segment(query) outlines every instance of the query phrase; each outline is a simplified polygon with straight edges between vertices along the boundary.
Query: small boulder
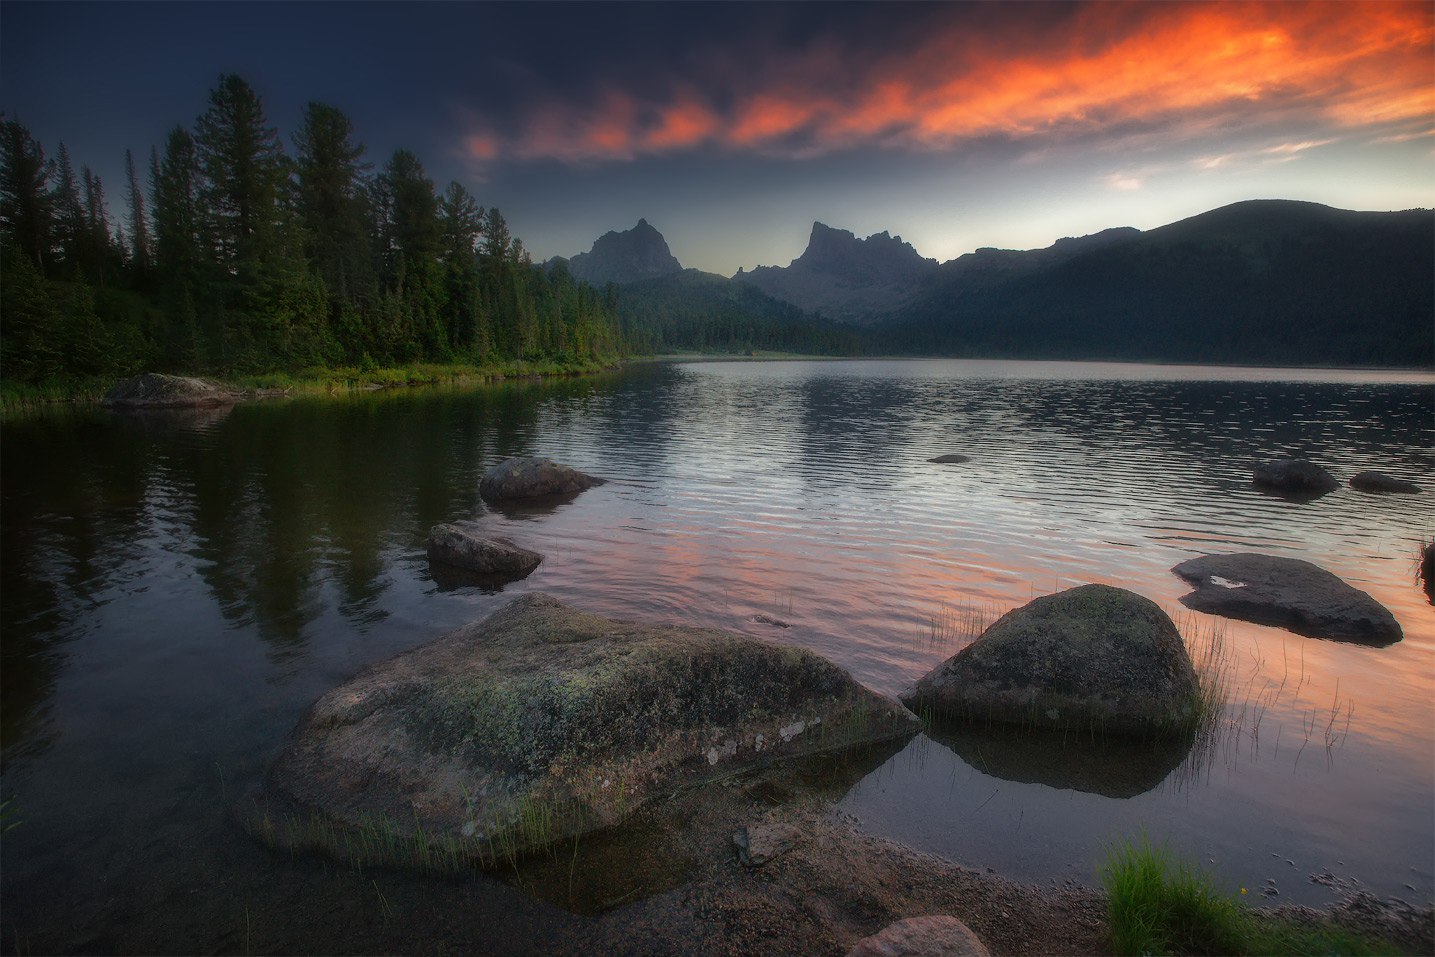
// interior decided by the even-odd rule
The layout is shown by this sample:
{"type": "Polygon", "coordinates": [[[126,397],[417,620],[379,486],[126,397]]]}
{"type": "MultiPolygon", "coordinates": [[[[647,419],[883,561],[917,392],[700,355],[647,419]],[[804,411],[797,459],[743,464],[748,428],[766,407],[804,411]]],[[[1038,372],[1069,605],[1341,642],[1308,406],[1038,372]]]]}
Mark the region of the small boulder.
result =
{"type": "Polygon", "coordinates": [[[1253,471],[1253,481],[1257,486],[1293,495],[1314,496],[1325,494],[1339,487],[1339,483],[1326,469],[1307,460],[1295,458],[1282,458],[1260,464],[1253,471]]]}
{"type": "Polygon", "coordinates": [[[505,538],[483,538],[470,530],[452,524],[438,524],[431,529],[427,543],[427,555],[431,562],[440,562],[483,575],[513,579],[527,576],[544,560],[541,554],[517,546],[505,538]]]}
{"type": "Polygon", "coordinates": [[[894,701],[865,689],[834,664],[809,651],[710,629],[648,626],[587,615],[542,593],[529,593],[489,617],[363,672],[318,700],[271,771],[255,809],[265,839],[284,847],[317,845],[343,853],[379,835],[396,864],[420,864],[428,845],[490,866],[618,823],[655,799],[776,761],[909,736],[917,732],[918,720],[894,701]]]}
{"type": "Polygon", "coordinates": [[[1092,583],[1040,598],[1004,615],[971,644],[922,678],[900,698],[913,710],[959,720],[990,721],[1030,727],[1153,736],[1186,734],[1195,720],[1199,693],[1195,672],[1182,638],[1169,616],[1150,600],[1124,589],[1092,583]]]}
{"type": "Polygon", "coordinates": [[[1196,611],[1285,628],[1305,636],[1388,646],[1404,637],[1398,623],[1383,605],[1333,574],[1307,561],[1252,553],[1202,556],[1177,564],[1171,571],[1196,587],[1179,601],[1196,611]]]}
{"type": "Polygon", "coordinates": [[[588,475],[546,458],[534,457],[514,457],[505,460],[487,471],[481,480],[479,491],[484,501],[494,503],[508,500],[547,497],[571,494],[602,484],[604,480],[588,475]]]}
{"type": "Polygon", "coordinates": [[[1378,493],[1419,494],[1422,490],[1417,484],[1377,471],[1367,470],[1356,473],[1349,480],[1349,484],[1352,489],[1367,492],[1378,493]]]}
{"type": "Polygon", "coordinates": [[[959,919],[944,914],[903,919],[889,925],[877,934],[858,941],[848,953],[847,957],[989,957],[990,952],[977,936],[959,919]]]}
{"type": "Polygon", "coordinates": [[[737,849],[739,858],[743,865],[750,868],[760,867],[790,850],[795,846],[801,835],[800,831],[792,825],[780,823],[763,823],[749,825],[738,829],[733,835],[733,842],[737,849]]]}
{"type": "Polygon", "coordinates": [[[236,398],[215,384],[202,379],[147,373],[118,382],[101,400],[101,407],[122,410],[200,408],[232,405],[236,398]]]}
{"type": "Polygon", "coordinates": [[[956,464],[970,461],[970,456],[960,454],[950,453],[937,456],[928,460],[929,463],[946,464],[956,464]]]}

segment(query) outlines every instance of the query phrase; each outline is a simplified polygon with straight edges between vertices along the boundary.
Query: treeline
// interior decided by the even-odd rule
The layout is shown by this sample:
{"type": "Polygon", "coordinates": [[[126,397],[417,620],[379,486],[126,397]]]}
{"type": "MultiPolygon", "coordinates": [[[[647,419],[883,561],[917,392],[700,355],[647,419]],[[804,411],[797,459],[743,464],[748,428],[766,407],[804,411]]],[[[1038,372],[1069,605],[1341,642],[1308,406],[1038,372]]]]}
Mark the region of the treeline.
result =
{"type": "Polygon", "coordinates": [[[0,380],[32,383],[151,370],[229,374],[433,361],[481,363],[517,359],[592,361],[621,352],[613,291],[598,292],[561,271],[537,268],[496,207],[485,209],[456,181],[439,194],[415,154],[398,149],[375,174],[345,114],[333,106],[310,102],[289,151],[266,119],[261,98],[240,76],[224,75],[192,129],[178,125],[149,156],[145,185],[133,154],[127,150],[122,225],[110,213],[103,183],[87,166],[76,173],[63,143],[52,158],[17,119],[0,119],[0,380]]]}
{"type": "Polygon", "coordinates": [[[745,353],[751,351],[777,351],[819,355],[855,356],[871,350],[863,331],[804,312],[799,307],[772,297],[753,286],[690,268],[672,275],[623,285],[616,304],[625,340],[634,351],[655,354],[685,351],[745,353]]]}

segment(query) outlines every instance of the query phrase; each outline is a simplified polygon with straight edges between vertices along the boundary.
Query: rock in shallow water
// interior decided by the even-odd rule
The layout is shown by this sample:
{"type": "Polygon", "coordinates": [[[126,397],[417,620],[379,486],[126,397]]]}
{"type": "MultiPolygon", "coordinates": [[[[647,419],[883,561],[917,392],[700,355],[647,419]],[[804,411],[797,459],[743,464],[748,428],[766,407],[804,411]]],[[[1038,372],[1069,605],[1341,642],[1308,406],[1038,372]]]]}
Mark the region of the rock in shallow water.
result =
{"type": "Polygon", "coordinates": [[[1302,635],[1378,645],[1392,644],[1403,637],[1399,624],[1383,605],[1333,574],[1307,561],[1252,553],[1196,557],[1176,565],[1171,571],[1197,588],[1179,600],[1194,610],[1288,629],[1302,635]]]}
{"type": "Polygon", "coordinates": [[[427,554],[431,562],[440,562],[481,575],[511,580],[527,576],[542,562],[542,555],[515,545],[506,538],[485,538],[468,529],[452,524],[439,524],[431,529],[427,543],[427,554]]]}
{"type": "Polygon", "coordinates": [[[1307,460],[1295,458],[1282,458],[1260,464],[1253,471],[1253,482],[1258,486],[1297,496],[1318,496],[1339,488],[1339,483],[1326,469],[1307,460]]]}
{"type": "Polygon", "coordinates": [[[508,459],[488,470],[481,480],[479,491],[484,501],[494,503],[511,500],[537,498],[573,494],[601,484],[605,481],[545,458],[535,457],[515,457],[508,459]]]}
{"type": "Polygon", "coordinates": [[[233,405],[236,399],[218,386],[203,379],[147,373],[118,382],[101,400],[102,407],[123,410],[199,408],[233,405]]]}
{"type": "Polygon", "coordinates": [[[927,462],[939,464],[958,464],[970,461],[970,456],[954,453],[950,453],[932,457],[927,462]]]}
{"type": "Polygon", "coordinates": [[[1355,490],[1378,493],[1417,494],[1421,492],[1421,487],[1415,484],[1378,471],[1366,470],[1355,474],[1349,480],[1350,487],[1355,490]]]}
{"type": "Polygon", "coordinates": [[[1119,588],[1094,583],[1039,598],[1003,616],[967,647],[922,678],[901,698],[913,710],[960,720],[997,722],[1028,727],[1144,735],[1179,735],[1188,731],[1195,717],[1199,692],[1193,667],[1181,636],[1167,614],[1147,598],[1119,588]]]}
{"type": "Polygon", "coordinates": [[[811,652],[714,630],[647,626],[586,615],[546,595],[529,593],[484,620],[367,670],[317,701],[269,775],[265,798],[304,828],[270,827],[264,836],[278,844],[342,847],[344,833],[381,833],[388,844],[438,841],[480,861],[512,857],[618,823],[650,800],[765,763],[914,734],[918,721],[898,704],[858,685],[846,672],[811,652]],[[316,826],[339,839],[314,840],[316,826]]]}

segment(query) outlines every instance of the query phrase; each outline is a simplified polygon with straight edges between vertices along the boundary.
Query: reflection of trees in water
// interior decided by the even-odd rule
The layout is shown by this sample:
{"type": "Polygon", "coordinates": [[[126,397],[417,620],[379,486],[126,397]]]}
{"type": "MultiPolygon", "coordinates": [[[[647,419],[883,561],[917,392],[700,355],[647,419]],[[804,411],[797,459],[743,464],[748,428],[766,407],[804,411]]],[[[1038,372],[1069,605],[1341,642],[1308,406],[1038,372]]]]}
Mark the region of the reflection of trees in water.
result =
{"type": "Polygon", "coordinates": [[[65,644],[84,633],[85,619],[108,587],[135,567],[150,520],[145,512],[146,477],[153,464],[153,449],[139,421],[114,423],[107,414],[95,412],[22,419],[5,424],[0,474],[3,503],[0,512],[0,637],[0,735],[6,760],[47,747],[46,709],[63,665],[65,644]]]}

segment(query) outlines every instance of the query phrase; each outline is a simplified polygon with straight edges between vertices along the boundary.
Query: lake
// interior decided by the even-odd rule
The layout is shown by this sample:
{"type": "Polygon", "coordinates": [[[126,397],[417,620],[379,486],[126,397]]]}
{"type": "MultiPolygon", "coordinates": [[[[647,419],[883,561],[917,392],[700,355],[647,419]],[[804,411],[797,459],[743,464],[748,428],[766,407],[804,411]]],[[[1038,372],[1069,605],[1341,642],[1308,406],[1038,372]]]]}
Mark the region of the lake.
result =
{"type": "Polygon", "coordinates": [[[835,806],[871,833],[1023,881],[1092,883],[1107,846],[1142,834],[1171,845],[1258,900],[1322,904],[1355,887],[1421,904],[1435,896],[1435,612],[1414,579],[1418,545],[1435,534],[1432,494],[1376,496],[1343,488],[1315,501],[1293,502],[1252,487],[1253,464],[1286,453],[1316,459],[1341,478],[1372,467],[1435,489],[1435,376],[1425,373],[1199,368],[1086,363],[879,360],[651,363],[592,378],[255,402],[215,413],[131,416],[77,410],[11,420],[3,428],[3,632],[3,949],[30,952],[329,950],[541,949],[556,931],[584,920],[488,878],[429,880],[267,852],[237,826],[228,808],[265,772],[312,701],[359,670],[489,613],[517,594],[540,589],[597,614],[722,627],[814,649],[879,691],[895,693],[955,651],[965,631],[1037,596],[1089,581],[1127,586],[1168,608],[1198,645],[1220,627],[1230,693],[1220,732],[1208,746],[1139,767],[1118,751],[1073,762],[1027,736],[922,735],[850,788],[835,806]],[[1171,565],[1198,554],[1250,550],[1311,560],[1370,593],[1394,613],[1406,637],[1385,649],[1331,642],[1183,611],[1171,565]],[[494,593],[434,580],[423,547],[432,524],[470,519],[547,557],[532,577],[494,593]],[[542,454],[611,480],[558,507],[494,510],[478,500],[478,479],[490,465],[515,454],[542,454]],[[927,461],[949,451],[971,456],[961,465],[927,461]],[[476,925],[500,935],[474,945],[476,925]]]}

